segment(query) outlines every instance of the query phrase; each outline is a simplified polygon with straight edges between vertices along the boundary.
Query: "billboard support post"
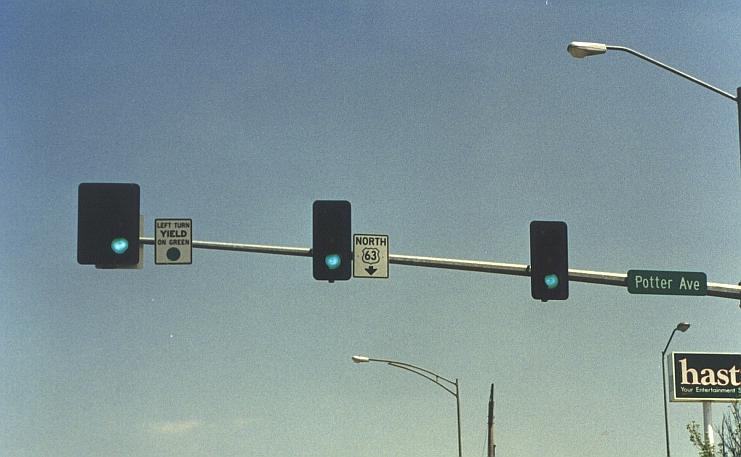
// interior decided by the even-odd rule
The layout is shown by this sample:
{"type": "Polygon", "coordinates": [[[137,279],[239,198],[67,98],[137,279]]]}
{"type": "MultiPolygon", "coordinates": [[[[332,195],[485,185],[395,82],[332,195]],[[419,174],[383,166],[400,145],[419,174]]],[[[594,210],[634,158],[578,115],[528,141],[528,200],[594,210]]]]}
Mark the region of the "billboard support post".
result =
{"type": "Polygon", "coordinates": [[[712,402],[708,401],[702,401],[703,413],[703,417],[705,438],[710,445],[714,445],[714,434],[712,420],[712,402]]]}

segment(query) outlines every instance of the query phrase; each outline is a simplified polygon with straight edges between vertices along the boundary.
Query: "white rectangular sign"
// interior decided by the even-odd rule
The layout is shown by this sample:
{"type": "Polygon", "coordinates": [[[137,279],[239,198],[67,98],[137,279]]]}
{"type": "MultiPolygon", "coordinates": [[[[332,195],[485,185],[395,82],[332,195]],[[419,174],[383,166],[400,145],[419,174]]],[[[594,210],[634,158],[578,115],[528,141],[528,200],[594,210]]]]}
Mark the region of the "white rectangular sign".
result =
{"type": "Polygon", "coordinates": [[[155,264],[192,264],[192,219],[155,219],[155,264]]]}
{"type": "Polygon", "coordinates": [[[389,260],[388,235],[356,234],[352,236],[354,241],[353,277],[358,278],[380,278],[387,279],[389,276],[389,260]]]}

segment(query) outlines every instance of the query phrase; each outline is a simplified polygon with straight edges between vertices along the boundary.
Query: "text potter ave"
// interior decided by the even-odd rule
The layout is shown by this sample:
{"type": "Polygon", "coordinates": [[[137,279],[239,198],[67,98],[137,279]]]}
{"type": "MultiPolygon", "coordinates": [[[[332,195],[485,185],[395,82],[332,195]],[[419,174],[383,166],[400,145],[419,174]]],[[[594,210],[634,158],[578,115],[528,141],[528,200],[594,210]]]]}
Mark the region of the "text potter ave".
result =
{"type": "MultiPolygon", "coordinates": [[[[635,288],[654,289],[672,289],[673,278],[662,278],[658,276],[650,276],[646,278],[636,274],[635,279],[635,288]]],[[[701,284],[699,280],[690,280],[680,277],[678,289],[690,291],[691,290],[700,291],[701,284]]]]}
{"type": "Polygon", "coordinates": [[[707,295],[707,278],[705,273],[699,272],[663,271],[639,270],[629,270],[627,277],[627,284],[629,293],[644,294],[687,295],[707,295]]]}

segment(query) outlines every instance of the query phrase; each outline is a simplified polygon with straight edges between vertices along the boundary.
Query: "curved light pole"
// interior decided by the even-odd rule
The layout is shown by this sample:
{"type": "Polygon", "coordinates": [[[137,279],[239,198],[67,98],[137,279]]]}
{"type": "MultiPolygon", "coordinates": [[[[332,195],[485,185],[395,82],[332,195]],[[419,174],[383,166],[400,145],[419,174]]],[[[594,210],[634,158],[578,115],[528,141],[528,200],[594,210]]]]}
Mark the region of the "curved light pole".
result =
{"type": "Polygon", "coordinates": [[[356,355],[352,357],[352,362],[357,363],[380,362],[412,372],[425,378],[439,386],[451,394],[456,398],[457,416],[457,423],[458,453],[459,457],[462,457],[461,433],[460,410],[459,385],[457,377],[454,381],[443,377],[429,370],[406,363],[392,360],[371,358],[364,356],[356,355]],[[443,381],[454,387],[454,390],[440,382],[443,381]]]}
{"type": "Polygon", "coordinates": [[[567,46],[567,50],[574,58],[582,58],[594,55],[604,54],[609,50],[622,51],[628,53],[695,83],[729,99],[735,101],[737,105],[739,130],[739,143],[741,151],[741,87],[737,87],[737,95],[735,96],[703,81],[652,58],[626,47],[609,45],[601,43],[583,42],[574,41],[567,46]]]}
{"type": "Polygon", "coordinates": [[[663,397],[664,401],[664,415],[665,425],[666,449],[667,457],[670,457],[669,437],[668,422],[667,399],[666,385],[665,358],[665,354],[673,337],[677,330],[684,332],[690,327],[690,324],[686,322],[680,322],[673,330],[665,347],[661,354],[662,368],[663,397]]]}

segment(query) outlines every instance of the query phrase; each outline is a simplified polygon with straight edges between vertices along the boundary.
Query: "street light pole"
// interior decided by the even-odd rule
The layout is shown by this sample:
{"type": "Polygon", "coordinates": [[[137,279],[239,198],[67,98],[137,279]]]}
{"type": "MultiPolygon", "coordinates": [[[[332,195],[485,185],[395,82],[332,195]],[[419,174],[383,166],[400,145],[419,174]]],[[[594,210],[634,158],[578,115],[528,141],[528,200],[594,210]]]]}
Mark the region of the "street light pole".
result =
{"type": "Polygon", "coordinates": [[[582,58],[594,55],[604,54],[609,50],[614,50],[628,53],[697,84],[729,99],[734,101],[737,105],[739,133],[740,159],[741,161],[741,87],[737,88],[737,95],[735,96],[714,86],[699,79],[661,62],[627,47],[609,45],[601,43],[583,42],[575,42],[570,43],[567,47],[567,51],[575,58],[582,58]]]}
{"type": "Polygon", "coordinates": [[[662,371],[663,396],[664,406],[665,435],[666,439],[666,451],[667,457],[670,457],[669,435],[668,424],[667,396],[666,387],[665,354],[674,335],[677,330],[684,332],[690,327],[690,324],[685,322],[681,322],[674,328],[664,349],[661,353],[662,371]]]}
{"type": "Polygon", "coordinates": [[[739,141],[740,151],[741,149],[741,87],[737,87],[737,94],[736,98],[737,108],[738,117],[739,135],[739,141]]]}
{"type": "Polygon", "coordinates": [[[461,425],[460,412],[460,407],[459,384],[458,379],[452,380],[446,378],[426,369],[403,362],[396,361],[385,359],[370,358],[370,357],[355,355],[351,358],[354,363],[383,362],[382,363],[409,371],[423,377],[439,386],[451,394],[456,398],[457,424],[458,456],[462,457],[461,425]],[[439,381],[444,381],[454,388],[454,390],[442,383],[439,381]]]}

